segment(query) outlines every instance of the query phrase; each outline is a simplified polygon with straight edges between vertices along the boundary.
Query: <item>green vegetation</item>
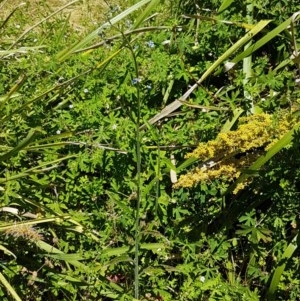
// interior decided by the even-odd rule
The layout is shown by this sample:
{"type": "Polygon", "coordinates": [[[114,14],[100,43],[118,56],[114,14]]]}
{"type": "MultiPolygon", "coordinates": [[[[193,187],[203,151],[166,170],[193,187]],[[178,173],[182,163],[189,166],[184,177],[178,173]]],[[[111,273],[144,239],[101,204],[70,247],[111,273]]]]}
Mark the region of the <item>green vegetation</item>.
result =
{"type": "Polygon", "coordinates": [[[62,5],[39,1],[33,10],[29,3],[12,7],[4,0],[0,5],[0,69],[0,300],[90,300],[182,301],[195,300],[296,300],[300,297],[299,224],[300,161],[299,152],[300,59],[299,42],[300,4],[296,1],[253,1],[242,4],[233,0],[195,1],[132,0],[101,4],[101,17],[92,1],[70,1],[62,5]],[[86,8],[89,14],[78,16],[81,9],[86,8]]]}

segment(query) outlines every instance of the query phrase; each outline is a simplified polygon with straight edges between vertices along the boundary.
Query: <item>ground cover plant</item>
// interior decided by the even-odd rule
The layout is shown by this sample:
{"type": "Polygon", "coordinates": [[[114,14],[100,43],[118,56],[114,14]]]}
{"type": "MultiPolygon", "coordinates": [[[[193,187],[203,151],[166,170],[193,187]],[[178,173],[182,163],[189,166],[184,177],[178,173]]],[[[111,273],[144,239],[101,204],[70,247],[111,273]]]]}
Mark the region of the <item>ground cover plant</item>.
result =
{"type": "Polygon", "coordinates": [[[296,300],[300,294],[299,263],[299,94],[299,31],[300,5],[295,1],[253,1],[241,4],[234,1],[173,1],[143,0],[139,1],[102,1],[27,2],[5,1],[1,2],[0,75],[0,232],[0,295],[3,300],[257,300],[296,300]]]}

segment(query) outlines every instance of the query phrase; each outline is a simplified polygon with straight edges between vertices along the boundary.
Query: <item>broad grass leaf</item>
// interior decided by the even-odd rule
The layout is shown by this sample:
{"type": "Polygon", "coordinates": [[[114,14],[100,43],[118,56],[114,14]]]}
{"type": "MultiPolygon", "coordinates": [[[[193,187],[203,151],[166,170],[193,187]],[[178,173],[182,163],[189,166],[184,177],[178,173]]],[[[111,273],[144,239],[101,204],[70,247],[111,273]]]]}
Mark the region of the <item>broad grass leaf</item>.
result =
{"type": "Polygon", "coordinates": [[[40,132],[40,129],[36,128],[30,130],[26,138],[21,141],[18,145],[8,152],[0,156],[0,162],[8,160],[10,158],[16,154],[30,144],[37,136],[40,132]]]}
{"type": "Polygon", "coordinates": [[[9,176],[9,175],[4,178],[0,178],[0,183],[5,183],[9,181],[18,179],[19,178],[25,177],[31,174],[42,173],[43,173],[52,169],[58,167],[58,163],[59,163],[68,159],[77,157],[77,155],[71,155],[69,156],[68,156],[51,161],[40,164],[32,168],[28,169],[16,174],[9,176]]]}
{"type": "Polygon", "coordinates": [[[47,254],[47,256],[51,258],[68,262],[84,260],[84,259],[81,254],[73,253],[74,254],[58,253],[56,254],[47,254]]]}
{"type": "Polygon", "coordinates": [[[16,259],[17,259],[16,255],[12,252],[2,245],[0,245],[0,250],[4,252],[4,253],[12,256],[16,259]]]}
{"type": "Polygon", "coordinates": [[[284,252],[281,259],[278,264],[272,276],[270,283],[270,285],[267,292],[267,300],[271,301],[275,301],[276,300],[275,293],[280,281],[281,276],[285,269],[287,263],[292,257],[297,248],[299,247],[300,243],[300,237],[298,232],[293,239],[287,247],[284,252]]]}
{"type": "Polygon", "coordinates": [[[242,183],[243,182],[251,175],[256,172],[273,157],[280,151],[290,143],[292,142],[295,131],[299,129],[300,127],[300,123],[298,123],[288,132],[269,149],[265,154],[261,156],[250,166],[248,170],[247,170],[230,186],[226,192],[226,194],[234,190],[234,189],[238,183],[242,183]]]}
{"type": "Polygon", "coordinates": [[[68,260],[65,262],[67,262],[75,267],[82,269],[84,272],[87,268],[86,265],[85,265],[81,263],[77,260],[70,260],[65,253],[51,245],[41,240],[36,242],[37,247],[38,247],[42,250],[47,252],[48,253],[47,256],[53,255],[55,254],[59,256],[61,256],[61,258],[65,255],[68,260]]]}
{"type": "Polygon", "coordinates": [[[186,100],[202,82],[215,72],[220,65],[225,61],[235,52],[243,46],[249,41],[257,34],[263,30],[270,22],[270,20],[263,20],[256,24],[251,31],[247,32],[245,36],[240,39],[226,51],[208,68],[197,82],[187,91],[179,98],[167,106],[159,113],[149,120],[149,124],[153,124],[165,117],[179,108],[183,103],[181,102],[186,100]]]}
{"type": "Polygon", "coordinates": [[[219,14],[223,12],[225,10],[235,1],[233,0],[224,0],[219,8],[217,13],[219,14]]]}
{"type": "Polygon", "coordinates": [[[147,17],[157,5],[159,5],[160,0],[152,0],[146,8],[140,15],[136,21],[133,26],[134,29],[138,28],[141,24],[147,17]]]}
{"type": "Polygon", "coordinates": [[[11,285],[10,284],[1,272],[0,273],[0,284],[1,282],[3,286],[4,286],[15,301],[22,301],[22,300],[11,285]]]}
{"type": "MultiPolygon", "coordinates": [[[[114,248],[110,248],[106,249],[101,252],[102,255],[110,257],[113,256],[118,256],[128,252],[134,252],[134,247],[125,246],[125,247],[114,248]]],[[[143,243],[140,245],[140,249],[156,251],[161,249],[165,249],[166,247],[166,245],[162,243],[143,243]]]]}
{"type": "Polygon", "coordinates": [[[27,54],[31,51],[37,50],[42,48],[46,48],[46,46],[34,46],[30,47],[28,46],[26,47],[21,47],[16,49],[8,50],[0,50],[0,58],[3,57],[11,55],[22,54],[27,54]]]}
{"type": "Polygon", "coordinates": [[[275,38],[276,37],[289,26],[291,22],[291,18],[289,18],[274,29],[268,33],[262,38],[261,39],[254,43],[248,48],[237,56],[231,61],[234,65],[236,64],[253,53],[271,40],[275,38]]]}
{"type": "Polygon", "coordinates": [[[239,27],[245,28],[246,30],[250,30],[254,28],[255,26],[255,25],[247,23],[243,23],[232,21],[224,20],[213,17],[211,17],[200,15],[197,14],[197,15],[184,14],[183,17],[190,18],[199,19],[209,21],[211,21],[215,23],[217,22],[222,23],[228,25],[233,25],[239,27]]]}
{"type": "Polygon", "coordinates": [[[70,219],[70,217],[69,215],[65,215],[63,216],[59,216],[47,218],[36,219],[17,223],[15,222],[11,224],[7,224],[7,222],[5,226],[0,226],[0,232],[5,231],[12,228],[19,226],[28,226],[40,224],[44,223],[48,223],[52,222],[61,223],[62,221],[70,219]]]}
{"type": "Polygon", "coordinates": [[[230,131],[240,116],[244,111],[243,109],[239,108],[238,108],[234,110],[233,114],[233,118],[227,120],[223,126],[220,132],[222,133],[226,133],[230,131]]]}
{"type": "Polygon", "coordinates": [[[183,170],[188,167],[200,159],[193,157],[190,158],[186,159],[185,161],[178,166],[177,165],[176,171],[179,172],[183,170]]]}

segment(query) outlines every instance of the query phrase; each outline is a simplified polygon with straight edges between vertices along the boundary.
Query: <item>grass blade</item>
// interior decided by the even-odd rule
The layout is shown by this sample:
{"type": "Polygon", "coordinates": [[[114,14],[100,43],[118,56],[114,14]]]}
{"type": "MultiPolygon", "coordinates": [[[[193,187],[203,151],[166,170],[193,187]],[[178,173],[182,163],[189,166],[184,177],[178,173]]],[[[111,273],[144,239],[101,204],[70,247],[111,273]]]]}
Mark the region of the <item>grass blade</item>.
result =
{"type": "Polygon", "coordinates": [[[17,259],[16,255],[9,250],[5,247],[2,245],[0,245],[0,250],[4,252],[3,253],[10,255],[14,257],[14,259],[17,259]]]}
{"type": "Polygon", "coordinates": [[[37,129],[31,129],[26,138],[20,142],[17,146],[8,152],[0,156],[0,162],[3,161],[4,161],[10,158],[23,149],[32,142],[40,131],[37,129]]]}
{"type": "Polygon", "coordinates": [[[23,222],[19,222],[17,223],[15,222],[11,224],[4,226],[0,226],[0,232],[8,230],[18,226],[28,226],[40,224],[45,223],[53,222],[60,223],[64,220],[66,220],[70,219],[70,216],[68,215],[64,215],[66,216],[59,216],[48,218],[37,219],[23,222]]]}
{"type": "Polygon", "coordinates": [[[183,170],[194,163],[200,159],[193,157],[192,157],[187,159],[176,168],[176,171],[179,172],[183,170]]]}
{"type": "Polygon", "coordinates": [[[198,81],[195,88],[192,91],[210,75],[215,71],[217,67],[218,67],[226,60],[236,51],[243,46],[249,41],[257,34],[266,26],[270,23],[270,20],[262,20],[250,31],[242,38],[239,40],[233,45],[222,55],[210,66],[198,81]]]}
{"type": "Polygon", "coordinates": [[[69,48],[59,53],[57,57],[58,61],[63,61],[65,60],[76,51],[80,50],[83,46],[84,47],[94,39],[99,36],[99,32],[115,24],[144,5],[151,1],[152,0],[142,0],[124,11],[109,21],[105,23],[97,29],[95,30],[87,36],[82,40],[74,44],[69,48]]]}
{"type": "Polygon", "coordinates": [[[229,120],[229,119],[226,121],[222,128],[220,132],[222,133],[226,133],[229,132],[240,116],[244,111],[243,109],[239,108],[238,108],[234,110],[233,114],[234,114],[233,118],[229,120]]]}
{"type": "Polygon", "coordinates": [[[1,50],[0,53],[0,57],[3,57],[18,54],[26,54],[30,51],[34,51],[43,48],[47,47],[45,46],[33,46],[31,47],[21,47],[16,49],[8,50],[1,50]]]}
{"type": "Polygon", "coordinates": [[[133,29],[135,29],[142,23],[155,7],[159,4],[160,0],[152,0],[150,4],[147,7],[142,13],[136,21],[134,25],[133,24],[133,29]]]}
{"type": "Polygon", "coordinates": [[[30,175],[32,173],[39,173],[44,172],[57,167],[58,166],[57,163],[59,163],[63,161],[68,159],[77,157],[77,155],[69,155],[71,156],[66,156],[62,158],[57,159],[49,162],[46,162],[32,168],[22,171],[22,172],[12,176],[3,178],[0,178],[0,183],[5,183],[9,181],[13,180],[30,175]],[[50,164],[50,167],[46,167],[49,166],[50,164]]]}
{"type": "Polygon", "coordinates": [[[250,31],[242,38],[233,45],[222,55],[210,66],[196,83],[183,95],[178,99],[173,102],[167,106],[159,113],[148,121],[151,124],[153,124],[165,117],[176,110],[182,105],[182,101],[185,101],[204,80],[210,75],[226,60],[236,51],[244,45],[263,29],[266,25],[270,23],[270,20],[262,20],[250,31]]]}
{"type": "Polygon", "coordinates": [[[225,10],[235,1],[233,0],[224,0],[219,8],[217,13],[219,14],[223,12],[225,10]]]}
{"type": "Polygon", "coordinates": [[[68,262],[77,261],[83,260],[84,259],[81,254],[76,253],[68,254],[62,253],[59,253],[55,254],[48,254],[47,256],[51,258],[68,262]]]}
{"type": "MultiPolygon", "coordinates": [[[[67,258],[67,254],[66,254],[60,250],[45,242],[40,240],[36,242],[37,247],[38,247],[42,250],[46,251],[49,254],[47,255],[55,254],[59,256],[61,256],[62,259],[65,254],[67,258]]],[[[68,260],[68,264],[69,263],[75,267],[79,268],[83,270],[86,270],[86,266],[78,261],[76,260],[68,260]]]]}
{"type": "MultiPolygon", "coordinates": [[[[134,252],[134,248],[133,247],[125,246],[126,247],[111,248],[103,250],[101,254],[109,257],[114,256],[118,256],[128,252],[134,252]]],[[[140,249],[156,251],[159,249],[164,249],[166,248],[165,244],[161,243],[143,243],[140,245],[140,249]]]]}
{"type": "Polygon", "coordinates": [[[12,297],[14,298],[14,300],[18,301],[22,301],[22,300],[11,285],[9,283],[1,272],[0,273],[0,281],[7,290],[12,297]]]}
{"type": "Polygon", "coordinates": [[[107,37],[105,40],[87,47],[76,51],[74,51],[74,53],[85,52],[89,50],[96,49],[107,44],[108,43],[115,41],[113,40],[121,39],[127,36],[136,34],[155,31],[155,32],[160,31],[166,30],[170,30],[173,28],[169,26],[153,26],[151,27],[142,27],[135,29],[131,29],[122,33],[114,35],[110,37],[107,37]]]}
{"type": "Polygon", "coordinates": [[[70,2],[65,5],[54,12],[37,23],[31,27],[25,30],[16,40],[12,45],[11,47],[15,46],[22,38],[32,30],[38,26],[52,17],[64,9],[73,4],[81,0],[76,0],[71,2],[70,2]]]}
{"type": "Polygon", "coordinates": [[[14,94],[15,95],[19,95],[16,92],[19,90],[24,83],[26,79],[26,77],[24,74],[18,81],[10,90],[4,97],[5,98],[1,99],[0,107],[0,111],[2,111],[4,106],[7,104],[8,100],[12,98],[14,94]]]}
{"type": "Polygon", "coordinates": [[[265,154],[261,156],[245,171],[243,173],[237,180],[237,181],[230,186],[226,192],[226,194],[234,190],[234,189],[238,183],[241,183],[245,181],[250,175],[254,173],[258,170],[274,156],[281,150],[289,144],[293,139],[293,135],[296,130],[300,128],[300,123],[297,123],[295,126],[270,148],[265,154]]]}
{"type": "Polygon", "coordinates": [[[297,232],[297,234],[293,239],[284,252],[281,259],[278,264],[278,265],[273,274],[269,288],[267,292],[267,300],[271,301],[275,301],[275,293],[277,288],[280,281],[281,276],[284,271],[285,268],[288,260],[293,256],[293,254],[299,246],[300,242],[300,238],[297,232]]]}
{"type": "Polygon", "coordinates": [[[256,42],[250,47],[234,58],[231,62],[233,63],[232,67],[237,63],[247,57],[253,53],[261,47],[277,36],[288,27],[291,22],[291,21],[290,17],[289,19],[282,23],[277,27],[273,30],[267,34],[262,38],[256,42]]]}
{"type": "MultiPolygon", "coordinates": [[[[9,20],[13,15],[20,7],[25,5],[24,1],[23,3],[19,4],[18,6],[14,8],[12,12],[10,13],[9,14],[5,19],[0,26],[0,29],[4,28],[7,23],[9,20]]],[[[0,10],[3,8],[3,5],[1,5],[0,10]]]]}

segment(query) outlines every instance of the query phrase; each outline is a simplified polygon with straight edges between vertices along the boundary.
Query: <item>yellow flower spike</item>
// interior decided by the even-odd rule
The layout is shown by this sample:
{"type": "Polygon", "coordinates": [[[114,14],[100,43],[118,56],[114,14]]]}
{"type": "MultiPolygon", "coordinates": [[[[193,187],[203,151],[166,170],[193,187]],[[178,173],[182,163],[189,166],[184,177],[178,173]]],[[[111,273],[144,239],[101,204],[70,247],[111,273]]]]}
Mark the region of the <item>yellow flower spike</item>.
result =
{"type": "MultiPolygon", "coordinates": [[[[230,182],[238,178],[241,173],[241,169],[251,165],[261,154],[261,149],[268,149],[289,130],[291,129],[295,121],[289,113],[274,115],[263,113],[240,118],[237,130],[233,131],[219,133],[215,140],[210,141],[206,143],[200,143],[198,147],[191,153],[187,154],[185,158],[195,157],[204,162],[210,160],[219,163],[212,167],[207,167],[197,168],[190,172],[180,177],[178,182],[174,186],[174,188],[185,187],[190,188],[201,182],[207,182],[217,179],[221,179],[225,181],[230,182]],[[234,158],[238,154],[243,155],[238,159],[234,158]]],[[[252,182],[248,180],[246,183],[239,183],[233,192],[236,193],[252,182]]]]}

